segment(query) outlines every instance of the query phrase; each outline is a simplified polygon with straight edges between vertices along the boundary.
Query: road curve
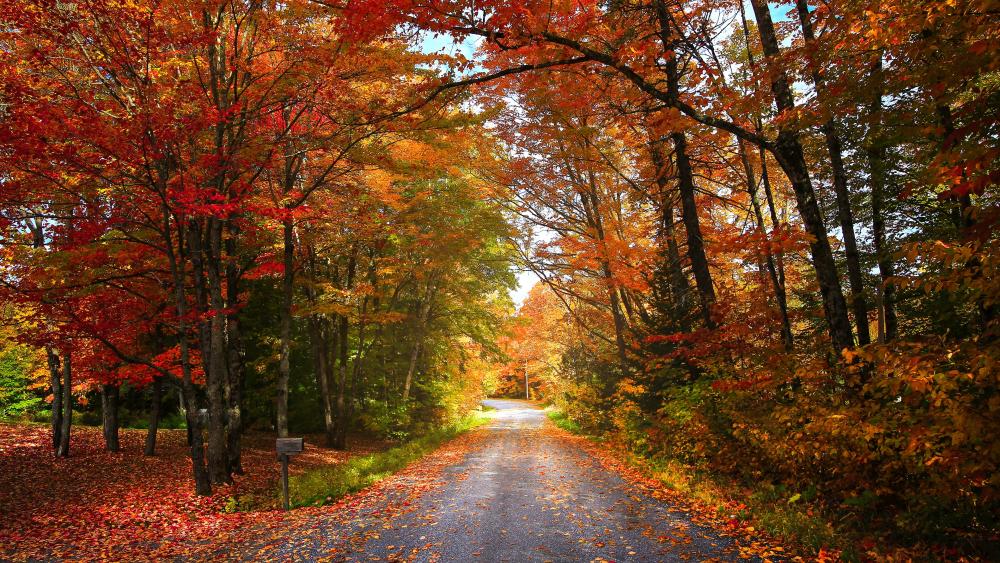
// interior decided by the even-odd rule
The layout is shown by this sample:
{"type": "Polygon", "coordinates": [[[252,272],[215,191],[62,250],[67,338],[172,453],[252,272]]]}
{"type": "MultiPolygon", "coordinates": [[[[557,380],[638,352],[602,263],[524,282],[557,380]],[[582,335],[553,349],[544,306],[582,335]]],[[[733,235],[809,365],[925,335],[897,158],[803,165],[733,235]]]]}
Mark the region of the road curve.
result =
{"type": "Polygon", "coordinates": [[[442,466],[433,484],[421,493],[408,492],[405,482],[385,494],[385,499],[347,519],[340,513],[320,511],[286,523],[288,530],[270,529],[267,549],[243,551],[243,558],[353,561],[392,560],[472,562],[589,561],[694,561],[739,559],[733,540],[693,523],[687,514],[662,501],[651,498],[603,467],[597,459],[578,449],[558,431],[548,428],[544,412],[524,401],[490,400],[486,404],[497,409],[495,419],[481,430],[467,452],[442,466]],[[388,510],[387,505],[406,506],[401,510],[388,510]]]}

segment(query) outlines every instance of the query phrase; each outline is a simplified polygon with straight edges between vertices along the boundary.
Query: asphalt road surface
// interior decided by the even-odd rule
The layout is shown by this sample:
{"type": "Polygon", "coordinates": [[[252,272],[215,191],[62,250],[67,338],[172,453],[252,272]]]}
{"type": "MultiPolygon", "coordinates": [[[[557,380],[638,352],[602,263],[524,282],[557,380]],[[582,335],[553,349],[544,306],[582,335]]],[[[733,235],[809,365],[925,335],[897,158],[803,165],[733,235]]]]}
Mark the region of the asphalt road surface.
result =
{"type": "Polygon", "coordinates": [[[393,511],[376,504],[347,519],[324,520],[323,513],[312,514],[281,535],[280,542],[271,537],[266,550],[247,552],[243,558],[352,561],[392,560],[474,562],[585,561],[694,561],[739,559],[732,540],[693,523],[685,513],[664,502],[645,495],[550,428],[543,411],[521,401],[490,400],[486,404],[497,409],[496,418],[485,428],[467,452],[442,468],[433,486],[415,495],[404,483],[386,494],[385,504],[405,505],[405,509],[393,511]]]}

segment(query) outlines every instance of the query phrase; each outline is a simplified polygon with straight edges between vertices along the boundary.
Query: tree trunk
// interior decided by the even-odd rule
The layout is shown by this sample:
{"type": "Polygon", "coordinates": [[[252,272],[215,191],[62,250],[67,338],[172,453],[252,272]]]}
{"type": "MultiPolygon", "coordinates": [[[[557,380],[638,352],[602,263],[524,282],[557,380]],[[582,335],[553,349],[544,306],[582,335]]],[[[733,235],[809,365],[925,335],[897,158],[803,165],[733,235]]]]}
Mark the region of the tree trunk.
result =
{"type": "MultiPolygon", "coordinates": [[[[703,319],[707,328],[714,329],[716,325],[712,312],[715,301],[714,287],[701,231],[696,202],[696,188],[691,164],[688,154],[687,138],[683,131],[674,130],[670,135],[674,150],[674,161],[677,174],[681,203],[681,217],[685,227],[687,243],[687,251],[699,296],[703,319]]],[[[667,58],[665,66],[667,92],[670,99],[674,101],[679,100],[680,86],[680,72],[676,55],[677,35],[673,29],[673,22],[665,2],[656,2],[656,14],[659,26],[659,37],[667,58]]]]}
{"type": "MultiPolygon", "coordinates": [[[[782,123],[774,147],[774,153],[779,164],[788,177],[794,191],[799,212],[807,232],[814,238],[810,243],[812,260],[821,292],[825,316],[828,323],[832,346],[836,352],[854,345],[853,334],[844,297],[821,211],[815,197],[803,151],[797,131],[782,123]]],[[[752,0],[751,4],[758,22],[758,30],[764,52],[770,64],[771,88],[778,114],[788,114],[795,110],[794,102],[787,74],[774,66],[780,54],[778,43],[768,5],[760,0],[752,0]]]]}
{"type": "Polygon", "coordinates": [[[581,203],[585,213],[588,226],[594,230],[601,254],[598,259],[601,265],[601,273],[608,293],[609,305],[612,316],[616,344],[621,370],[626,374],[629,370],[628,365],[627,346],[625,338],[626,322],[622,310],[622,306],[616,286],[616,282],[606,250],[607,239],[601,209],[600,201],[597,195],[597,183],[592,173],[587,172],[587,180],[589,191],[581,190],[580,195],[581,203]]]}
{"type": "Polygon", "coordinates": [[[277,417],[277,431],[279,437],[288,437],[288,391],[290,372],[290,359],[293,289],[294,244],[292,219],[288,218],[284,221],[283,230],[283,240],[284,244],[283,259],[284,270],[282,278],[282,288],[280,322],[280,356],[278,377],[276,393],[277,417]]]}
{"type": "Polygon", "coordinates": [[[616,288],[616,281],[615,281],[609,265],[605,259],[602,268],[609,295],[609,299],[615,333],[615,338],[619,359],[619,363],[623,373],[628,373],[629,369],[628,364],[627,346],[625,338],[626,325],[626,321],[622,312],[622,306],[620,298],[616,288]]]}
{"type": "Polygon", "coordinates": [[[332,446],[335,442],[335,427],[328,374],[328,364],[327,343],[323,333],[322,319],[317,315],[312,315],[309,321],[310,336],[313,352],[314,369],[317,386],[320,392],[320,401],[323,412],[325,435],[327,445],[332,446]]]}
{"type": "Polygon", "coordinates": [[[225,483],[228,476],[225,466],[227,460],[225,434],[223,391],[220,372],[226,367],[220,350],[223,346],[221,297],[218,290],[219,264],[213,264],[216,260],[217,239],[215,235],[218,222],[214,217],[201,221],[189,220],[189,249],[198,310],[204,317],[198,322],[198,333],[205,379],[205,387],[208,400],[208,446],[206,455],[197,398],[192,381],[190,389],[185,389],[188,422],[191,433],[192,455],[197,448],[198,459],[203,463],[210,483],[225,483]]]}
{"type": "MultiPolygon", "coordinates": [[[[846,171],[843,160],[841,140],[839,136],[836,120],[831,117],[821,128],[827,147],[830,158],[834,189],[838,211],[838,218],[844,240],[845,254],[851,291],[851,301],[859,344],[865,345],[871,342],[868,321],[868,305],[865,297],[859,250],[857,244],[846,171]]],[[[811,46],[816,42],[806,0],[796,0],[796,6],[801,27],[807,46],[811,46]]],[[[814,62],[810,61],[811,76],[817,93],[818,102],[825,103],[824,80],[814,62]]]]}
{"type": "MultiPolygon", "coordinates": [[[[205,464],[203,443],[197,413],[198,406],[193,383],[187,318],[188,314],[188,303],[186,293],[186,276],[180,262],[185,258],[185,229],[177,222],[177,230],[176,253],[172,235],[171,214],[165,203],[162,203],[162,211],[164,224],[163,230],[174,294],[174,305],[177,313],[181,369],[182,373],[181,388],[181,401],[185,414],[196,495],[206,496],[211,494],[211,484],[205,464]]],[[[166,194],[166,171],[161,169],[158,181],[160,192],[166,194]]]]}
{"type": "MultiPolygon", "coordinates": [[[[949,105],[940,102],[936,107],[940,123],[944,133],[941,150],[944,152],[951,150],[948,146],[956,141],[952,138],[955,132],[955,128],[952,113],[949,105]]],[[[967,230],[974,225],[975,221],[971,213],[972,208],[971,195],[967,192],[958,197],[958,205],[959,217],[956,226],[962,236],[967,230]]],[[[881,57],[878,62],[877,71],[881,77],[881,57]]],[[[877,102],[879,111],[881,109],[881,89],[877,102]]],[[[965,172],[963,171],[963,180],[965,177],[965,172]]]]}
{"type": "Polygon", "coordinates": [[[422,339],[418,339],[414,344],[411,350],[407,373],[404,382],[404,386],[402,396],[402,401],[404,405],[408,402],[413,378],[422,346],[422,339]]]}
{"type": "Polygon", "coordinates": [[[656,201],[660,208],[660,234],[661,260],[667,262],[660,267],[665,268],[667,279],[670,289],[670,295],[659,297],[661,301],[665,298],[669,301],[669,307],[672,323],[683,332],[691,330],[686,318],[689,312],[688,299],[689,290],[688,280],[682,268],[679,250],[674,231],[673,204],[667,179],[666,159],[663,152],[663,141],[659,139],[650,131],[650,157],[654,168],[655,180],[658,190],[656,201]]]}
{"type": "Polygon", "coordinates": [[[882,101],[881,75],[882,71],[881,52],[879,52],[872,70],[875,75],[876,88],[870,105],[871,123],[865,151],[869,172],[873,221],[873,240],[882,288],[880,294],[880,341],[885,342],[895,340],[898,330],[898,324],[895,309],[895,290],[892,280],[894,276],[894,267],[890,251],[887,247],[884,203],[886,183],[886,149],[882,136],[881,127],[883,106],[882,101]]]}
{"type": "Polygon", "coordinates": [[[182,393],[185,404],[186,420],[187,425],[190,430],[190,447],[193,471],[195,480],[196,494],[203,496],[211,495],[211,487],[212,483],[206,463],[204,441],[195,389],[188,371],[182,384],[182,393]]]}
{"type": "MultiPolygon", "coordinates": [[[[353,418],[355,405],[361,406],[362,412],[365,399],[365,373],[363,369],[363,360],[366,355],[366,347],[365,343],[366,339],[367,321],[369,297],[365,296],[363,299],[361,314],[358,324],[358,346],[354,356],[354,362],[352,368],[352,397],[354,398],[349,405],[349,418],[353,418]]],[[[374,283],[372,287],[378,287],[374,283]]]]}
{"type": "Polygon", "coordinates": [[[106,450],[110,452],[115,452],[119,451],[119,428],[118,411],[120,390],[118,385],[102,385],[101,392],[102,404],[103,434],[106,450]]]}
{"type": "Polygon", "coordinates": [[[240,475],[245,474],[242,465],[242,395],[244,384],[244,365],[245,353],[239,316],[240,274],[238,269],[236,253],[236,241],[238,229],[233,221],[228,221],[227,226],[229,235],[225,242],[228,259],[226,267],[226,295],[227,307],[226,324],[228,355],[228,381],[229,385],[228,412],[227,451],[230,472],[240,475]]]}
{"type": "Polygon", "coordinates": [[[228,403],[227,440],[227,453],[230,472],[240,475],[244,475],[242,464],[242,394],[244,381],[243,366],[244,353],[239,323],[234,312],[227,321],[227,343],[229,347],[229,379],[230,395],[228,403]]]}
{"type": "Polygon", "coordinates": [[[206,388],[209,406],[208,449],[208,463],[210,478],[214,484],[230,484],[232,480],[229,464],[226,430],[228,405],[225,399],[224,390],[228,377],[228,347],[226,341],[226,333],[225,302],[223,297],[221,269],[222,265],[222,225],[220,220],[213,217],[208,220],[207,238],[205,246],[208,255],[205,261],[208,283],[210,303],[210,349],[209,368],[206,374],[206,388]]]}
{"type": "Polygon", "coordinates": [[[347,384],[348,340],[350,324],[346,314],[339,316],[338,343],[337,394],[336,406],[337,416],[336,433],[334,447],[340,449],[346,449],[346,436],[348,423],[347,404],[347,384]]]}
{"type": "MultiPolygon", "coordinates": [[[[339,347],[338,351],[339,361],[338,370],[337,419],[336,439],[334,447],[341,449],[346,448],[347,431],[350,421],[348,406],[348,401],[352,399],[347,395],[348,366],[349,352],[349,339],[350,321],[345,313],[339,316],[338,343],[339,347]]],[[[352,247],[350,256],[348,260],[344,289],[349,290],[353,289],[354,280],[357,261],[357,245],[352,247]]]]}
{"type": "Polygon", "coordinates": [[[59,457],[69,457],[70,453],[70,437],[72,421],[72,378],[71,353],[68,349],[63,353],[62,362],[63,379],[62,386],[62,405],[63,411],[60,432],[60,439],[56,455],[59,457]]]}
{"type": "Polygon", "coordinates": [[[149,456],[154,456],[155,454],[158,426],[160,419],[163,380],[162,382],[162,377],[155,377],[151,385],[151,391],[149,421],[144,451],[144,455],[149,456]]]}
{"type": "MultiPolygon", "coordinates": [[[[325,316],[317,314],[311,314],[308,325],[313,354],[315,376],[320,394],[320,400],[323,411],[326,446],[332,447],[336,440],[336,427],[332,393],[333,387],[330,350],[331,336],[328,331],[330,324],[325,316]]],[[[315,250],[312,246],[305,246],[307,264],[309,275],[315,278],[318,275],[315,250]]],[[[315,306],[318,301],[318,295],[315,288],[310,283],[305,291],[311,305],[315,306]]]]}
{"type": "Polygon", "coordinates": [[[51,346],[47,346],[46,349],[48,366],[50,377],[50,385],[53,397],[51,408],[51,419],[52,439],[53,449],[58,450],[61,441],[62,419],[62,397],[60,359],[51,346]]]}
{"type": "MultiPolygon", "coordinates": [[[[971,232],[977,221],[970,193],[967,191],[958,197],[958,205],[959,215],[957,224],[960,240],[966,240],[975,235],[971,232]]],[[[960,139],[955,135],[956,131],[950,106],[945,103],[938,103],[937,110],[944,133],[943,143],[941,148],[941,152],[952,151],[960,139]]],[[[990,328],[997,315],[997,306],[987,301],[984,294],[980,293],[976,299],[978,312],[979,330],[986,338],[984,342],[991,341],[995,337],[991,332],[990,328]]],[[[971,274],[973,280],[981,278],[982,274],[982,264],[978,252],[973,252],[972,256],[966,261],[964,266],[971,274]]],[[[967,180],[966,172],[962,170],[962,180],[967,180]]]]}
{"type": "Polygon", "coordinates": [[[706,328],[712,329],[717,327],[712,315],[712,308],[715,302],[714,288],[699,222],[693,173],[687,153],[687,139],[683,132],[676,132],[671,134],[674,150],[675,163],[678,174],[681,202],[682,220],[685,226],[688,254],[699,295],[702,313],[706,328]]]}

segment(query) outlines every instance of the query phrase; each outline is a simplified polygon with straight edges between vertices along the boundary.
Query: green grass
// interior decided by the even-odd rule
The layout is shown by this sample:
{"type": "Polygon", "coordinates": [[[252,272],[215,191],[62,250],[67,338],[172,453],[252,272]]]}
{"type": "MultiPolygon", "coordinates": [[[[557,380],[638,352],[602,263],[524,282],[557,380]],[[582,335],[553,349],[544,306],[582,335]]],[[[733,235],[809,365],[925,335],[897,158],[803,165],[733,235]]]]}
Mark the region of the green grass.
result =
{"type": "Polygon", "coordinates": [[[432,452],[445,442],[490,420],[490,415],[475,411],[456,423],[435,430],[401,445],[388,450],[350,459],[345,463],[314,469],[290,478],[290,504],[294,507],[331,503],[346,495],[360,490],[402,469],[412,462],[432,452]]]}
{"type": "Polygon", "coordinates": [[[546,410],[547,417],[558,427],[575,434],[582,434],[582,428],[575,422],[569,418],[566,414],[559,410],[555,409],[546,410]]]}

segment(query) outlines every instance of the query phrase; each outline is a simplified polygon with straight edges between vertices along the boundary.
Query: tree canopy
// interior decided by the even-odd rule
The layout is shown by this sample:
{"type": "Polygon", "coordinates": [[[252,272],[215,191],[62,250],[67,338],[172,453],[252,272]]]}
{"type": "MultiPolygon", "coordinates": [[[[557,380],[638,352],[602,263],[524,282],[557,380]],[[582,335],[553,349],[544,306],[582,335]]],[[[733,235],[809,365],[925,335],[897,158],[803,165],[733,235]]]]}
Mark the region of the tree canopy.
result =
{"type": "Polygon", "coordinates": [[[179,399],[189,436],[195,489],[203,495],[241,473],[241,435],[253,426],[286,435],[315,427],[340,448],[354,427],[399,437],[459,416],[490,392],[533,396],[560,404],[582,427],[616,436],[628,449],[734,478],[809,492],[826,506],[854,506],[867,519],[889,518],[893,534],[924,539],[957,531],[979,542],[996,533],[1000,479],[998,302],[997,185],[1000,169],[1000,29],[994,0],[788,2],[708,0],[470,2],[465,0],[252,1],[248,0],[9,0],[0,7],[0,291],[5,327],[0,376],[22,391],[0,393],[2,412],[31,410],[47,394],[54,449],[69,456],[73,405],[100,394],[108,447],[116,450],[120,394],[149,397],[152,453],[163,390],[179,399]],[[516,312],[510,296],[518,271],[539,282],[516,312]]]}

